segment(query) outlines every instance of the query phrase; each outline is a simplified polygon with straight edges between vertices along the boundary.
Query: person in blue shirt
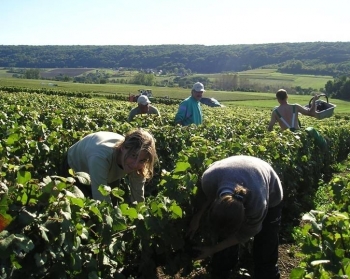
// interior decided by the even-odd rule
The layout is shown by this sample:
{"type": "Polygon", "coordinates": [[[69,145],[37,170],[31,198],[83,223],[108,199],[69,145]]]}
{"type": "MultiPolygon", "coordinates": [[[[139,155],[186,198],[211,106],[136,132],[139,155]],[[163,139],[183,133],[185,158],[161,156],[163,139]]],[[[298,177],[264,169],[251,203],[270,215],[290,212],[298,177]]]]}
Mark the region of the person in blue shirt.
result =
{"type": "Polygon", "coordinates": [[[193,87],[191,92],[191,96],[182,101],[179,106],[178,110],[175,116],[175,124],[179,124],[183,126],[187,126],[188,125],[193,124],[197,125],[202,124],[203,118],[202,112],[200,104],[200,99],[201,99],[204,92],[205,92],[203,83],[197,82],[193,85],[193,87]]]}

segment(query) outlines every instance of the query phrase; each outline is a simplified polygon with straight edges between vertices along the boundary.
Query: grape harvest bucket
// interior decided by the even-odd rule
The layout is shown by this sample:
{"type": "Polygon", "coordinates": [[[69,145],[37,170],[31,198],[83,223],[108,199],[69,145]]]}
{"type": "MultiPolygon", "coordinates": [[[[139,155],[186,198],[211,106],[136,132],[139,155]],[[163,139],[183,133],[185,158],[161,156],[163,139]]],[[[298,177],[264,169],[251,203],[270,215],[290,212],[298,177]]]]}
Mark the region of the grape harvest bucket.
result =
{"type": "MultiPolygon", "coordinates": [[[[325,94],[320,94],[320,96],[322,96],[326,97],[326,101],[318,99],[315,103],[316,107],[316,115],[315,117],[320,120],[321,119],[328,118],[332,116],[334,112],[336,105],[329,103],[328,98],[329,97],[325,94]]],[[[313,99],[312,97],[308,105],[305,105],[305,107],[309,109],[311,107],[311,103],[313,99]]]]}

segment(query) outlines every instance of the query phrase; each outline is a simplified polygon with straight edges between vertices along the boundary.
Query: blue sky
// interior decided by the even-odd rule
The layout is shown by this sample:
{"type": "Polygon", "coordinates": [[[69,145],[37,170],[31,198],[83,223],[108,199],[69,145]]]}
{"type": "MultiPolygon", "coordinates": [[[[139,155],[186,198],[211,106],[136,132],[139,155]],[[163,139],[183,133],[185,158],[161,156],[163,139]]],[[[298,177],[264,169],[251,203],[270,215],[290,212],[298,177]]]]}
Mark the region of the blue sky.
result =
{"type": "Polygon", "coordinates": [[[277,43],[281,42],[350,41],[350,0],[327,1],[323,0],[244,0],[239,1],[229,0],[61,0],[57,1],[43,0],[0,0],[0,45],[135,45],[190,44],[216,45],[243,44],[277,43]]]}

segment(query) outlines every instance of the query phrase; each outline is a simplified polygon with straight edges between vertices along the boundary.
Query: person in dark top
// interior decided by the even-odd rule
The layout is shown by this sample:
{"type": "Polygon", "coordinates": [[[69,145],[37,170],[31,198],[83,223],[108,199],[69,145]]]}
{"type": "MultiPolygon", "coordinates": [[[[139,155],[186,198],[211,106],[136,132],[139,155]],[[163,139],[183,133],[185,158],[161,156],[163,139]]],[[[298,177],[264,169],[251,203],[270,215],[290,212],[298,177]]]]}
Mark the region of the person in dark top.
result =
{"type": "Polygon", "coordinates": [[[191,240],[197,230],[204,212],[208,209],[210,225],[213,231],[218,237],[218,242],[211,246],[195,248],[201,252],[197,259],[202,259],[212,255],[212,278],[224,279],[229,277],[230,270],[234,268],[238,260],[238,244],[244,243],[254,236],[253,250],[254,258],[254,278],[269,279],[281,278],[277,264],[278,258],[279,232],[282,208],[283,190],[279,177],[271,166],[266,162],[256,157],[240,155],[226,158],[213,163],[203,174],[199,191],[204,193],[205,198],[201,203],[200,207],[193,217],[187,235],[191,240]]]}

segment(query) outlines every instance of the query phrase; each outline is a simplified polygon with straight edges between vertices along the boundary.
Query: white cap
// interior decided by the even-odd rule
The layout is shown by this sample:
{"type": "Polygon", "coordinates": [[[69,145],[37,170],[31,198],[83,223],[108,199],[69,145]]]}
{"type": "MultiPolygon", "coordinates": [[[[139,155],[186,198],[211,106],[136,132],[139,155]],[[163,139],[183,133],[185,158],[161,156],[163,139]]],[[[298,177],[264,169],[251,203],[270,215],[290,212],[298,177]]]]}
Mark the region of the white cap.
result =
{"type": "Polygon", "coordinates": [[[142,105],[146,105],[151,103],[148,98],[148,97],[144,95],[140,95],[137,100],[137,103],[142,105]]]}
{"type": "Polygon", "coordinates": [[[204,85],[202,83],[198,82],[196,82],[193,86],[193,88],[192,89],[197,92],[202,92],[206,91],[204,89],[204,85]]]}

